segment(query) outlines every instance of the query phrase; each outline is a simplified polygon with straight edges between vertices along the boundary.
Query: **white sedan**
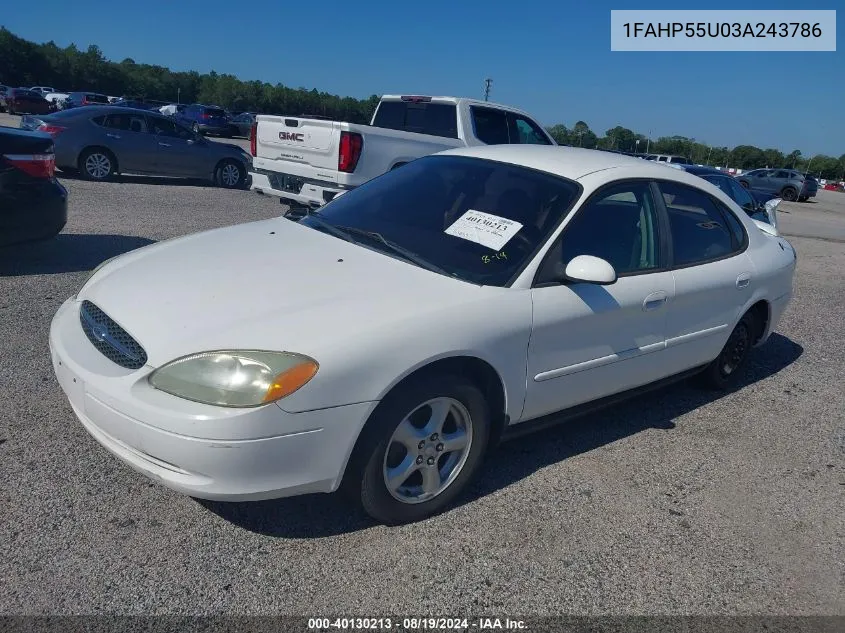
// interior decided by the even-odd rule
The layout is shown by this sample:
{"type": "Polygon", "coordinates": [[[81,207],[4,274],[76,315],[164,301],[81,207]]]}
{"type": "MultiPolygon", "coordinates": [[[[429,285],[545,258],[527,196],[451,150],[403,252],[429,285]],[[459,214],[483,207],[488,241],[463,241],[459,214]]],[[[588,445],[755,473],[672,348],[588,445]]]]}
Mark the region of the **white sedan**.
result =
{"type": "Polygon", "coordinates": [[[254,500],[345,489],[377,520],[390,524],[419,520],[446,508],[468,486],[490,448],[505,435],[594,408],[653,386],[697,373],[715,387],[727,387],[753,348],[767,340],[791,299],[796,257],[792,246],[767,225],[753,221],[719,189],[699,177],[634,158],[590,150],[522,145],[453,150],[416,160],[341,196],[298,222],[277,218],[200,233],[147,246],[102,264],[59,310],[51,324],[50,345],[56,376],[81,423],[100,444],[138,471],[185,495],[216,500],[254,500]]]}

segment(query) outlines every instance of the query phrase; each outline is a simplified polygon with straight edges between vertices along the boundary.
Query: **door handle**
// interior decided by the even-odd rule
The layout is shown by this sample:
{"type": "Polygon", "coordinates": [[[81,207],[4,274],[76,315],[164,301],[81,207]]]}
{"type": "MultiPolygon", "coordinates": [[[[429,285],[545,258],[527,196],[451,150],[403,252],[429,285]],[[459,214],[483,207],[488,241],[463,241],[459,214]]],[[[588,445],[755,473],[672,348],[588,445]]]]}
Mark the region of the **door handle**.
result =
{"type": "Polygon", "coordinates": [[[120,135],[109,133],[107,133],[107,137],[116,139],[120,139],[121,137],[120,135]]]}
{"type": "Polygon", "coordinates": [[[659,291],[650,294],[646,297],[643,303],[643,310],[646,311],[654,310],[659,308],[665,304],[667,299],[667,294],[663,291],[659,291]]]}
{"type": "Polygon", "coordinates": [[[171,147],[171,144],[170,144],[159,142],[158,145],[160,146],[167,147],[171,147]]]}
{"type": "Polygon", "coordinates": [[[737,277],[736,286],[738,289],[742,289],[748,286],[750,282],[751,278],[751,273],[743,273],[737,277]]]}

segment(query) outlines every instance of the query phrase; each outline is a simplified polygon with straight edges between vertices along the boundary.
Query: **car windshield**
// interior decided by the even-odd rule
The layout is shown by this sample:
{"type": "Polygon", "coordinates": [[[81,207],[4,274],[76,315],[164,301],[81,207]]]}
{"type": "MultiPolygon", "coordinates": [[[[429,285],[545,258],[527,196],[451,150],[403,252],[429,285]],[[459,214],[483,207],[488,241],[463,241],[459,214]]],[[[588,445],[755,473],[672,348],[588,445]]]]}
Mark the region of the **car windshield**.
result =
{"type": "Polygon", "coordinates": [[[335,199],[314,215],[303,217],[301,223],[428,269],[481,285],[506,286],[533,256],[570,209],[580,193],[581,187],[571,180],[515,165],[459,156],[430,156],[413,161],[335,199]]]}

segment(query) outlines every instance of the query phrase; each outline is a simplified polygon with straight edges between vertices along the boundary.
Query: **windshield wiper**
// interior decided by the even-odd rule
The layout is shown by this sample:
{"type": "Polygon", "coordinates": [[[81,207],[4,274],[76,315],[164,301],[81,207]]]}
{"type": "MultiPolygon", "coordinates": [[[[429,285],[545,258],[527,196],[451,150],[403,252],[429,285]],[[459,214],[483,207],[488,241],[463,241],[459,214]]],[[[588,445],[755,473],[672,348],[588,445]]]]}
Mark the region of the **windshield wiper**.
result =
{"type": "Polygon", "coordinates": [[[417,254],[385,238],[381,233],[353,227],[337,225],[336,228],[351,234],[363,236],[377,241],[389,248],[390,250],[420,267],[446,276],[453,277],[451,273],[428,261],[417,254]]]}
{"type": "Polygon", "coordinates": [[[350,236],[348,231],[329,222],[322,217],[319,211],[314,210],[310,210],[304,218],[313,218],[320,227],[325,229],[329,233],[334,236],[349,242],[356,243],[356,241],[350,236]]]}

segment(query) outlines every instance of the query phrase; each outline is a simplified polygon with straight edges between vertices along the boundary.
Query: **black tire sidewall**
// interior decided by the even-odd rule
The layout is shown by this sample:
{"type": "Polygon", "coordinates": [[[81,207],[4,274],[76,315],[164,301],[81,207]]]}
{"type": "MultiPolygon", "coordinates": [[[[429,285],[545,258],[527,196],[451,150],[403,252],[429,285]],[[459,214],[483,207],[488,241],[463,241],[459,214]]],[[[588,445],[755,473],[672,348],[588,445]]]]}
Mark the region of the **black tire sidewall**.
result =
{"type": "Polygon", "coordinates": [[[722,390],[728,389],[737,378],[746,364],[750,355],[756,331],[756,322],[753,314],[749,312],[743,316],[732,331],[724,347],[720,351],[719,356],[706,368],[704,376],[707,383],[714,388],[722,390]],[[735,331],[743,325],[748,328],[749,338],[748,346],[744,355],[740,362],[733,370],[730,374],[725,374],[722,369],[721,357],[728,345],[730,345],[735,331]]]}
{"type": "Polygon", "coordinates": [[[795,189],[790,187],[787,187],[782,190],[781,195],[782,199],[786,201],[794,201],[798,199],[798,194],[795,189]]]}
{"type": "Polygon", "coordinates": [[[422,520],[445,510],[466,490],[480,470],[489,442],[492,418],[489,407],[482,392],[468,380],[456,377],[434,377],[403,386],[387,396],[374,412],[361,435],[351,462],[347,480],[347,488],[358,500],[369,515],[376,520],[389,525],[395,525],[422,520]],[[437,397],[448,397],[459,401],[466,407],[471,417],[473,437],[469,455],[459,475],[451,485],[432,500],[418,504],[406,504],[395,499],[388,491],[383,479],[383,460],[391,436],[404,417],[420,404],[437,397]]]}

